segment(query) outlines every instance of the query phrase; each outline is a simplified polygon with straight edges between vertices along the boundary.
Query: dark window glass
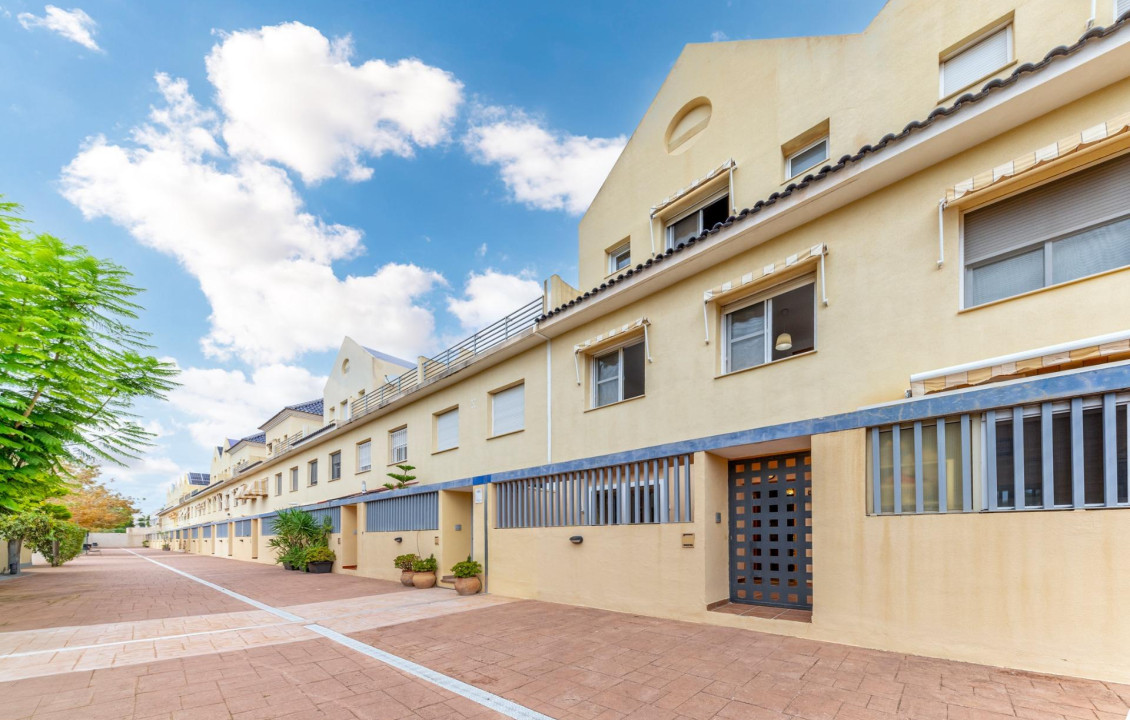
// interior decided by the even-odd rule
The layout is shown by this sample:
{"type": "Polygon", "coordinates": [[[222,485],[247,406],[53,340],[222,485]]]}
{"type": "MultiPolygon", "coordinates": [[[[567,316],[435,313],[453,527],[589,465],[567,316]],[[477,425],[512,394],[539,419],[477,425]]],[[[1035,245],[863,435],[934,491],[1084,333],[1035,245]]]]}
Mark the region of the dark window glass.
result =
{"type": "Polygon", "coordinates": [[[1094,408],[1083,411],[1084,504],[1102,504],[1105,498],[1104,491],[1103,422],[1101,408],[1094,408]]]}
{"type": "Polygon", "coordinates": [[[336,452],[330,455],[331,467],[331,480],[336,480],[341,478],[341,456],[340,452],[336,452]]]}
{"type": "Polygon", "coordinates": [[[318,465],[316,460],[309,463],[309,484],[312,486],[317,484],[318,480],[318,465]]]}
{"type": "Polygon", "coordinates": [[[729,217],[729,201],[728,196],[725,196],[702,209],[702,228],[704,231],[712,228],[715,224],[723,222],[729,217]]]}
{"type": "Polygon", "coordinates": [[[1024,418],[1024,507],[1041,507],[1043,503],[1042,496],[1042,453],[1041,420],[1039,415],[1024,418]]]}
{"type": "Polygon", "coordinates": [[[1054,505],[1059,506],[1069,506],[1073,505],[1072,480],[1071,432],[1070,413],[1063,412],[1053,415],[1053,488],[1054,505]]]}
{"type": "Polygon", "coordinates": [[[814,284],[809,284],[794,289],[772,298],[772,359],[776,360],[813,350],[815,343],[814,314],[814,284]]]}
{"type": "Polygon", "coordinates": [[[638,344],[623,348],[623,370],[624,374],[623,383],[623,399],[628,399],[644,395],[644,375],[645,355],[643,342],[638,344]]]}
{"type": "Polygon", "coordinates": [[[997,473],[996,477],[997,495],[997,507],[1002,508],[1014,507],[1014,480],[1013,429],[1011,420],[996,423],[996,453],[997,473]]]}

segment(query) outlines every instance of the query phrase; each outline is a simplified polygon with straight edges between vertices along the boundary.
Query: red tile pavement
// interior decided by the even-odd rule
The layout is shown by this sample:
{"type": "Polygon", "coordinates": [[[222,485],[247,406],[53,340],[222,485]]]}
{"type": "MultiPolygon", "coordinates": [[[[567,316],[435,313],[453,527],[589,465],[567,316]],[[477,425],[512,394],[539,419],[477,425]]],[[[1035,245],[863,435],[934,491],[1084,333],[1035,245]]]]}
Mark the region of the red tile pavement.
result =
{"type": "Polygon", "coordinates": [[[340,574],[317,574],[287,571],[278,565],[155,550],[145,550],[144,554],[177,569],[264,603],[280,607],[405,591],[410,589],[397,582],[340,574]]]}
{"type": "Polygon", "coordinates": [[[1035,674],[791,638],[745,630],[710,626],[529,601],[356,633],[355,638],[555,717],[581,720],[623,718],[720,718],[838,720],[897,718],[957,720],[1001,720],[1020,717],[1035,720],[1125,720],[1130,709],[1130,686],[1035,674]]]}
{"type": "Polygon", "coordinates": [[[0,584],[0,632],[55,627],[178,617],[249,610],[248,605],[119,550],[108,550],[99,555],[82,557],[57,568],[38,567],[26,578],[10,580],[0,584]]]}
{"type": "Polygon", "coordinates": [[[293,720],[328,720],[370,718],[377,720],[459,720],[463,718],[502,718],[493,711],[324,639],[256,649],[109,669],[64,674],[0,684],[0,720],[187,720],[287,718],[293,720]]]}

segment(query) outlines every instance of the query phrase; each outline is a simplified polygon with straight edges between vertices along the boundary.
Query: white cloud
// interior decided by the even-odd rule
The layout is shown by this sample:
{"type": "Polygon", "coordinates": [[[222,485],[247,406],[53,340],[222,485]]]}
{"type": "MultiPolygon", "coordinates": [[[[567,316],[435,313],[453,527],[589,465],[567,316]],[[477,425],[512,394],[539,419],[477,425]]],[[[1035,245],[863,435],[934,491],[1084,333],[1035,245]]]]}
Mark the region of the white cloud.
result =
{"type": "Polygon", "coordinates": [[[86,12],[78,8],[67,10],[51,5],[45,5],[45,16],[39,17],[27,12],[19,13],[17,19],[24,28],[29,30],[40,27],[45,28],[58,34],[91,50],[102,52],[93,37],[97,24],[86,12]]]}
{"type": "Polygon", "coordinates": [[[341,175],[353,180],[369,179],[373,171],[362,163],[362,155],[379,156],[387,152],[410,157],[416,147],[430,147],[446,140],[462,98],[462,85],[452,74],[414,59],[402,59],[392,63],[374,59],[354,66],[351,38],[328,39],[315,28],[294,22],[226,35],[207,57],[208,77],[217,90],[218,102],[224,113],[223,136],[231,153],[282,163],[298,172],[307,183],[341,175]]]}
{"type": "Polygon", "coordinates": [[[464,288],[464,295],[462,299],[450,298],[447,309],[459,319],[465,331],[474,332],[500,319],[541,295],[542,285],[525,274],[511,275],[488,269],[482,273],[470,272],[464,288]]]}
{"type": "Polygon", "coordinates": [[[112,490],[140,500],[144,498],[141,507],[160,506],[164,501],[165,485],[181,476],[184,472],[176,462],[165,455],[147,454],[123,467],[108,465],[102,467],[100,480],[108,485],[112,490]]]}
{"type": "Polygon", "coordinates": [[[434,324],[431,313],[415,301],[444,281],[437,273],[409,264],[384,264],[369,275],[338,278],[331,263],[358,255],[364,250],[359,229],[325,222],[305,211],[302,200],[283,168],[227,153],[218,139],[218,116],[197,104],[184,81],[159,74],[156,79],[166,104],[151,111],[149,123],[133,129],[131,143],[114,144],[101,137],[92,138],[62,172],[62,193],[89,218],[105,217],[128,230],[139,242],[172,256],[197,279],[211,305],[210,330],[201,343],[207,355],[219,358],[235,356],[256,365],[286,362],[303,353],[336,348],[346,333],[391,353],[411,356],[428,344],[434,324]]]}
{"type": "Polygon", "coordinates": [[[485,242],[481,244],[476,253],[480,258],[485,257],[488,250],[488,246],[485,242]]]}
{"type": "Polygon", "coordinates": [[[224,438],[240,438],[257,432],[256,428],[286,405],[321,397],[326,377],[315,375],[305,368],[290,365],[274,364],[257,368],[249,374],[240,371],[215,368],[184,368],[178,377],[179,387],[170,393],[169,402],[174,409],[186,416],[186,427],[194,441],[203,448],[212,448],[222,443],[224,438]]]}
{"type": "Polygon", "coordinates": [[[498,166],[504,182],[515,200],[537,209],[548,210],[564,210],[572,214],[584,213],[626,144],[626,137],[596,138],[551,132],[521,111],[487,107],[465,137],[465,145],[478,162],[498,166]]]}
{"type": "Polygon", "coordinates": [[[730,40],[728,36],[725,32],[718,30],[712,32],[711,37],[711,42],[722,42],[730,40]]]}

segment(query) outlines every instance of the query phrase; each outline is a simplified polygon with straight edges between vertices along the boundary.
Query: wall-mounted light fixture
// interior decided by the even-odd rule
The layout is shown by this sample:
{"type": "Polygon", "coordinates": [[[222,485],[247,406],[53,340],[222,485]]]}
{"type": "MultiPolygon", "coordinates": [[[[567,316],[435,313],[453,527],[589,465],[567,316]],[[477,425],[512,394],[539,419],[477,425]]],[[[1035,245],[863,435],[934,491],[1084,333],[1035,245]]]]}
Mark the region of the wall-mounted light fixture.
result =
{"type": "Polygon", "coordinates": [[[403,539],[402,537],[395,537],[394,540],[397,543],[402,543],[403,539]]]}
{"type": "Polygon", "coordinates": [[[578,536],[573,536],[568,539],[573,544],[579,544],[583,543],[583,536],[576,535],[578,536]]]}

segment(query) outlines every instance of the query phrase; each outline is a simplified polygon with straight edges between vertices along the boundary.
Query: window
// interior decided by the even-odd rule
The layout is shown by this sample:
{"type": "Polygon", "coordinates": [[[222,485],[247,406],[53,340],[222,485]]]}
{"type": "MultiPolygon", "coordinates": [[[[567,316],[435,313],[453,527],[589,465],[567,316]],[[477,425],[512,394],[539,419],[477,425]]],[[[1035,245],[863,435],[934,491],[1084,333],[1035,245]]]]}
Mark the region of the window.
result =
{"type": "Polygon", "coordinates": [[[341,367],[341,373],[344,375],[349,373],[350,367],[350,362],[348,358],[342,360],[341,367]]]}
{"type": "Polygon", "coordinates": [[[283,476],[281,472],[276,474],[275,479],[275,495],[277,496],[282,494],[283,490],[283,476]]]}
{"type": "Polygon", "coordinates": [[[348,422],[350,419],[350,406],[348,400],[340,402],[340,416],[343,422],[348,422]]]}
{"type": "Polygon", "coordinates": [[[939,75],[940,97],[948,97],[990,76],[1005,66],[1011,61],[1013,53],[1012,42],[1012,27],[1011,23],[1003,27],[997,27],[978,37],[942,58],[939,75]]]}
{"type": "Polygon", "coordinates": [[[1127,423],[1130,401],[1127,395],[1109,394],[1003,408],[954,417],[908,422],[870,430],[868,459],[872,481],[871,508],[877,514],[989,511],[1128,506],[1127,423]],[[973,454],[976,437],[981,439],[980,452],[973,454]]]}
{"type": "Polygon", "coordinates": [[[458,447],[459,442],[458,427],[458,407],[435,416],[436,420],[436,451],[438,452],[458,447]]]}
{"type": "Polygon", "coordinates": [[[668,224],[666,231],[666,247],[670,249],[700,234],[720,222],[724,222],[729,215],[729,199],[728,194],[724,193],[700,204],[674,221],[668,224]]]}
{"type": "Polygon", "coordinates": [[[593,366],[594,408],[644,395],[644,376],[645,352],[643,340],[594,357],[593,366]]]}
{"type": "Polygon", "coordinates": [[[330,454],[329,458],[330,462],[330,476],[329,480],[332,481],[337,480],[341,478],[341,453],[339,451],[330,454]]]}
{"type": "Polygon", "coordinates": [[[308,486],[316,486],[318,482],[318,460],[313,460],[308,463],[308,486]]]}
{"type": "Polygon", "coordinates": [[[357,472],[363,472],[371,469],[371,441],[367,440],[357,445],[357,472]]]}
{"type": "Polygon", "coordinates": [[[390,464],[402,464],[407,461],[408,453],[408,439],[407,426],[394,430],[389,433],[389,450],[390,464]]]}
{"type": "Polygon", "coordinates": [[[786,157],[786,177],[790,179],[797,176],[806,171],[817,166],[828,159],[828,138],[824,137],[812,144],[786,157]]]}
{"type": "Polygon", "coordinates": [[[299,471],[298,467],[294,467],[290,469],[290,491],[293,492],[297,491],[299,486],[299,471]]]}
{"type": "Polygon", "coordinates": [[[625,243],[607,252],[608,254],[608,272],[610,275],[630,266],[630,243],[625,243]]]}
{"type": "Polygon", "coordinates": [[[757,296],[723,308],[723,372],[733,372],[815,350],[815,285],[810,277],[776,290],[772,297],[757,296]]]}
{"type": "Polygon", "coordinates": [[[971,307],[1125,266],[1130,265],[1130,155],[1125,155],[966,214],[964,219],[965,307],[971,307]]]}
{"type": "Polygon", "coordinates": [[[1130,11],[1130,0],[1115,0],[1115,7],[1114,16],[1116,20],[1126,13],[1130,11]]]}
{"type": "Polygon", "coordinates": [[[491,431],[492,436],[497,436],[519,431],[524,429],[524,383],[493,393],[491,397],[491,418],[492,422],[491,431]]]}

